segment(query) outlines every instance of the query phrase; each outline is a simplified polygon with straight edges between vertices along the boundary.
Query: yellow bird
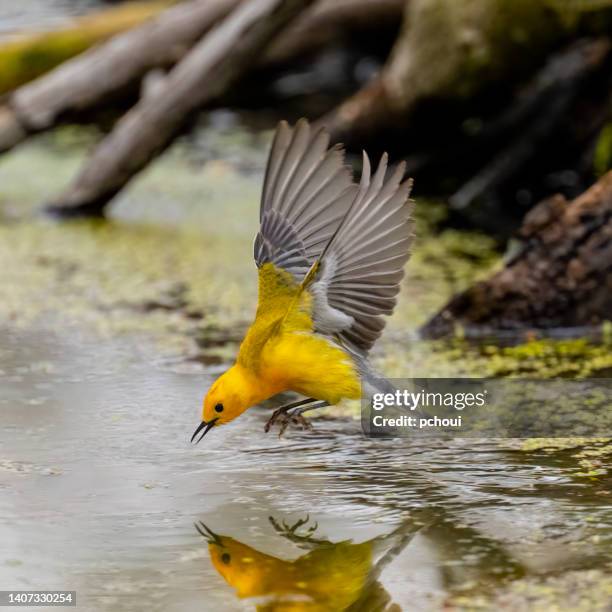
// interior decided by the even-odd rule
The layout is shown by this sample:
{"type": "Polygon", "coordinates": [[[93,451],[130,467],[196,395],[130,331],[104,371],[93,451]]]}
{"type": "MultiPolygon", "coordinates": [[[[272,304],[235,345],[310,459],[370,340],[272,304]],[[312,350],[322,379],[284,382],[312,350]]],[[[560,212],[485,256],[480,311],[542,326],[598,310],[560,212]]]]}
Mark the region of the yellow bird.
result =
{"type": "Polygon", "coordinates": [[[390,533],[359,543],[348,540],[334,543],[326,539],[313,538],[316,525],[306,530],[305,535],[299,535],[299,530],[308,520],[301,520],[291,527],[284,523],[280,525],[270,517],[271,522],[278,533],[308,551],[297,558],[288,560],[265,553],[228,536],[218,535],[202,522],[196,524],[196,529],[207,541],[212,564],[228,584],[233,587],[238,598],[257,598],[261,602],[255,607],[260,612],[339,612],[345,610],[369,612],[399,611],[399,607],[391,603],[391,598],[379,581],[382,570],[398,556],[421,528],[418,524],[407,522],[390,533]]]}
{"type": "Polygon", "coordinates": [[[260,211],[260,228],[255,240],[254,255],[259,272],[259,292],[256,316],[241,345],[235,364],[215,381],[204,399],[202,421],[192,436],[192,442],[203,429],[198,443],[212,427],[228,423],[252,406],[282,392],[293,391],[305,396],[303,400],[281,407],[275,411],[265,429],[280,417],[283,430],[290,422],[306,424],[301,415],[307,410],[337,403],[344,398],[359,399],[362,385],[372,384],[376,378],[367,360],[367,354],[381,334],[385,324],[384,316],[393,312],[412,238],[412,204],[409,198],[412,182],[403,180],[406,164],[400,163],[393,173],[387,173],[387,154],[383,155],[376,171],[371,177],[369,157],[363,153],[363,170],[359,184],[354,183],[351,168],[345,164],[342,146],[329,147],[329,134],[323,129],[313,130],[303,118],[292,128],[284,121],[278,125],[266,168],[260,211]]]}

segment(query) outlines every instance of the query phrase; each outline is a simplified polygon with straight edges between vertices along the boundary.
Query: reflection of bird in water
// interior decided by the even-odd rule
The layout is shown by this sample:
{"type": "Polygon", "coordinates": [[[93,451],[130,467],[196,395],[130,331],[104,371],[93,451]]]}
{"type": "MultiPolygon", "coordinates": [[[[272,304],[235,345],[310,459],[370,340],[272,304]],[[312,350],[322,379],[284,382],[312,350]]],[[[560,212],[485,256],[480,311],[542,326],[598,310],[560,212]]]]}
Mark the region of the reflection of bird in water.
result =
{"type": "Polygon", "coordinates": [[[390,602],[390,597],[378,580],[380,573],[404,548],[420,528],[411,523],[402,525],[391,533],[357,544],[349,540],[333,543],[326,539],[315,538],[316,524],[300,533],[300,529],[307,524],[308,518],[290,526],[285,523],[280,524],[271,518],[271,522],[278,534],[310,551],[294,560],[285,560],[259,551],[230,537],[216,534],[203,523],[196,524],[197,531],[208,541],[210,557],[214,566],[228,584],[234,588],[239,598],[262,598],[255,608],[260,612],[342,612],[398,612],[400,607],[390,602]]]}

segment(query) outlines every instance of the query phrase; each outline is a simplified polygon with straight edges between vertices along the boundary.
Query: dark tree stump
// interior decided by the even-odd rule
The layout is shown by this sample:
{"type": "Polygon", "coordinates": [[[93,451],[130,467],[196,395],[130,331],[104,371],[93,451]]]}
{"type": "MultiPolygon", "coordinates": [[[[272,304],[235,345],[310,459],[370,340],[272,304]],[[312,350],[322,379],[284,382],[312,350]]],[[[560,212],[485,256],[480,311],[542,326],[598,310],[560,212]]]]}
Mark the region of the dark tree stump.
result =
{"type": "Polygon", "coordinates": [[[489,279],[456,296],[421,329],[425,337],[439,337],[451,334],[458,325],[466,329],[501,330],[593,326],[612,319],[612,172],[609,172],[581,196],[570,202],[558,195],[542,202],[529,212],[520,231],[523,248],[502,270],[489,279]]]}

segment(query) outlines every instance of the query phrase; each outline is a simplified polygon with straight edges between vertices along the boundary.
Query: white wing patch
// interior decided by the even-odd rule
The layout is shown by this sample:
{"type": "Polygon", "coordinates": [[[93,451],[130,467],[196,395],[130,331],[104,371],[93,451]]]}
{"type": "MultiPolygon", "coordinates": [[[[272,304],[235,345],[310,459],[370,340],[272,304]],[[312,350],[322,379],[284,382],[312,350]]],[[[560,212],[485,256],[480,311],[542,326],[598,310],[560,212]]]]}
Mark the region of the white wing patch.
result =
{"type": "Polygon", "coordinates": [[[329,335],[333,335],[348,329],[353,325],[355,321],[353,317],[330,305],[328,299],[328,291],[330,283],[335,274],[337,266],[337,260],[331,253],[322,263],[318,278],[309,288],[311,294],[313,299],[313,320],[315,325],[315,329],[321,333],[329,335]]]}

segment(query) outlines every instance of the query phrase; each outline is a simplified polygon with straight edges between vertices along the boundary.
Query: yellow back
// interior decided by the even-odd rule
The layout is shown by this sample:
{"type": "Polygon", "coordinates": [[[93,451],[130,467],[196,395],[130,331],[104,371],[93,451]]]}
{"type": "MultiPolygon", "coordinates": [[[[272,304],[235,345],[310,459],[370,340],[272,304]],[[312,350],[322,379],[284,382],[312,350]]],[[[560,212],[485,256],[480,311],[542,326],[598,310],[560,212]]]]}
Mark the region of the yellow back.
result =
{"type": "MultiPolygon", "coordinates": [[[[308,290],[303,290],[290,274],[276,267],[271,263],[265,263],[259,270],[259,302],[255,320],[241,345],[236,365],[254,374],[257,378],[249,383],[261,388],[260,398],[286,390],[291,390],[335,404],[343,398],[358,398],[361,392],[359,377],[352,359],[333,339],[315,333],[312,315],[312,297],[308,290]]],[[[253,394],[258,397],[258,389],[253,394]]]]}
{"type": "Polygon", "coordinates": [[[275,266],[271,263],[265,263],[259,270],[259,287],[258,306],[255,320],[244,339],[241,345],[237,361],[243,366],[255,372],[259,371],[264,346],[273,336],[292,331],[301,331],[310,332],[314,329],[310,311],[311,307],[311,298],[307,292],[301,292],[300,287],[289,273],[275,266]]]}

